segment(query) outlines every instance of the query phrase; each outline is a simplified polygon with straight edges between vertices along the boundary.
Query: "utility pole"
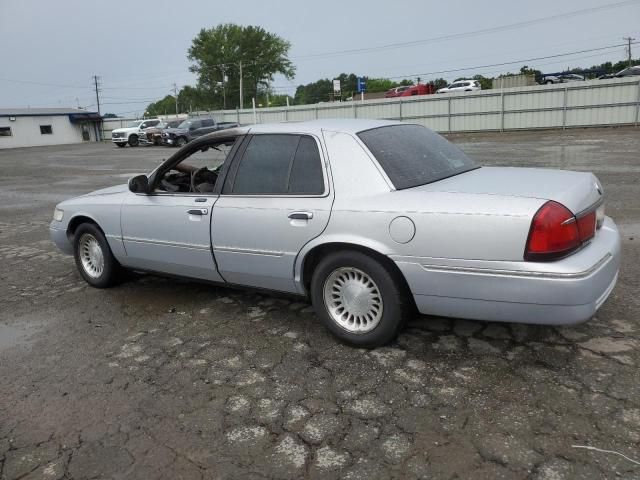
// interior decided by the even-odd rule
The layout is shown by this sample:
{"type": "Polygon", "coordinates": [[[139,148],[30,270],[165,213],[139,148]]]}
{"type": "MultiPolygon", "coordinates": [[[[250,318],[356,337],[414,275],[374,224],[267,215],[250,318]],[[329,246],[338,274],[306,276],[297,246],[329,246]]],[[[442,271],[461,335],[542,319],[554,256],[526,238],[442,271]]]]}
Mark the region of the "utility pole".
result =
{"type": "Polygon", "coordinates": [[[631,44],[635,39],[636,38],[628,37],[623,37],[623,41],[624,40],[628,42],[627,52],[628,56],[628,66],[631,67],[632,65],[632,59],[631,44]]]}
{"type": "Polygon", "coordinates": [[[225,82],[225,76],[226,78],[225,70],[225,66],[223,65],[221,66],[222,78],[222,82],[223,102],[223,110],[226,110],[226,101],[225,82]]]}
{"type": "Polygon", "coordinates": [[[99,90],[99,85],[98,83],[99,77],[95,75],[93,77],[94,81],[96,98],[97,105],[97,109],[99,114],[101,113],[100,110],[99,90]]]}
{"type": "Polygon", "coordinates": [[[269,85],[267,82],[266,97],[266,106],[268,109],[269,105],[269,85]]]}
{"type": "MultiPolygon", "coordinates": [[[[100,116],[101,114],[100,109],[99,88],[99,77],[96,75],[93,76],[95,89],[96,98],[96,102],[98,113],[100,116]]],[[[100,136],[99,141],[101,141],[104,135],[102,129],[103,129],[102,122],[100,122],[100,136]]]]}
{"type": "Polygon", "coordinates": [[[243,78],[242,67],[242,63],[240,60],[239,65],[239,77],[240,75],[239,82],[239,87],[240,105],[240,109],[243,109],[243,78]]]}
{"type": "Polygon", "coordinates": [[[178,114],[178,101],[177,86],[175,82],[173,85],[174,96],[175,98],[175,111],[176,117],[178,114]]]}

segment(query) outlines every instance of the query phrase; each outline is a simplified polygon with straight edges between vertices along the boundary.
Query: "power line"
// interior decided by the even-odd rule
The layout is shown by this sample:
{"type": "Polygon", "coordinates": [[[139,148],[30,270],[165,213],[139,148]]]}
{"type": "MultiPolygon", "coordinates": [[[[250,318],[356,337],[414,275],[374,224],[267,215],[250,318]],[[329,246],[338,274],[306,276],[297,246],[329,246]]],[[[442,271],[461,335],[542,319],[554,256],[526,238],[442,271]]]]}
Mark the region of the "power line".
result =
{"type": "MultiPolygon", "coordinates": [[[[406,78],[418,76],[424,76],[448,73],[485,68],[504,66],[526,62],[537,61],[546,59],[555,58],[597,51],[601,51],[614,48],[619,48],[620,46],[624,46],[627,44],[618,44],[604,47],[594,48],[559,54],[523,59],[512,61],[476,66],[472,66],[461,68],[457,68],[445,70],[435,71],[424,73],[416,73],[398,76],[386,77],[391,79],[398,78],[406,78]]],[[[632,44],[639,43],[637,42],[632,42],[632,44]]]]}
{"type": "Polygon", "coordinates": [[[315,58],[348,55],[362,53],[420,45],[454,39],[465,38],[529,26],[555,20],[564,19],[576,16],[599,12],[605,10],[627,6],[638,3],[639,0],[626,0],[624,1],[578,10],[531,20],[502,25],[473,31],[450,34],[419,40],[404,42],[394,43],[372,47],[368,47],[296,56],[291,58],[297,59],[304,58],[315,58]]]}

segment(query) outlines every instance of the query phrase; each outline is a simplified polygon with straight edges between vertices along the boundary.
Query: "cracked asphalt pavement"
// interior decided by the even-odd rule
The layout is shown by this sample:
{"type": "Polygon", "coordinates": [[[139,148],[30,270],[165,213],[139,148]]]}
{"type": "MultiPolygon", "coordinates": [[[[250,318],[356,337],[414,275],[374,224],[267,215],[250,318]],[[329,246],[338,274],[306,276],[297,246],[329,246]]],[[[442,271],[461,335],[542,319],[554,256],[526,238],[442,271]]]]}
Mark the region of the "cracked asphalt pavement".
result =
{"type": "Polygon", "coordinates": [[[319,323],[308,303],[296,298],[254,293],[138,274],[116,288],[95,291],[82,281],[71,258],[58,252],[48,238],[48,225],[55,204],[62,199],[123,182],[135,173],[148,172],[173,150],[158,147],[118,149],[111,145],[87,144],[0,151],[0,479],[235,479],[298,478],[559,479],[640,478],[640,466],[616,454],[576,448],[578,444],[617,452],[640,462],[640,297],[640,189],[640,129],[618,128],[451,136],[454,141],[483,164],[544,167],[594,171],[604,185],[608,212],[620,226],[623,238],[623,266],[616,289],[594,319],[582,325],[561,328],[417,317],[391,346],[374,350],[357,349],[338,343],[319,323]]]}

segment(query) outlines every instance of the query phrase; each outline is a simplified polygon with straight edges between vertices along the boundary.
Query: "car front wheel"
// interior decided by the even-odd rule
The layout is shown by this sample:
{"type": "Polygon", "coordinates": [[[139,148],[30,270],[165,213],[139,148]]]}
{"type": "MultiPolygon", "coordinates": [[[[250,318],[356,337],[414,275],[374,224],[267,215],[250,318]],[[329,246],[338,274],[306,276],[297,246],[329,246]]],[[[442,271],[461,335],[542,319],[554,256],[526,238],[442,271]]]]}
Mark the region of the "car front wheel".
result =
{"type": "Polygon", "coordinates": [[[139,144],[139,139],[137,135],[131,135],[128,140],[129,145],[132,147],[137,147],[139,144]]]}
{"type": "Polygon", "coordinates": [[[116,143],[117,146],[122,148],[126,146],[126,144],[124,143],[116,143]]]}
{"type": "Polygon", "coordinates": [[[322,260],[314,271],[311,283],[311,298],[315,310],[330,331],[344,342],[361,347],[375,347],[384,345],[393,340],[410,313],[410,302],[402,281],[397,273],[368,255],[354,251],[341,251],[329,255],[322,260]]]}
{"type": "Polygon", "coordinates": [[[101,231],[96,225],[89,223],[84,223],[77,228],[74,237],[74,254],[76,265],[80,273],[87,283],[97,288],[105,288],[115,284],[119,280],[122,268],[113,256],[105,237],[101,231]]]}
{"type": "Polygon", "coordinates": [[[184,137],[180,137],[176,139],[175,143],[176,147],[180,148],[180,147],[184,146],[187,142],[185,138],[184,137]]]}

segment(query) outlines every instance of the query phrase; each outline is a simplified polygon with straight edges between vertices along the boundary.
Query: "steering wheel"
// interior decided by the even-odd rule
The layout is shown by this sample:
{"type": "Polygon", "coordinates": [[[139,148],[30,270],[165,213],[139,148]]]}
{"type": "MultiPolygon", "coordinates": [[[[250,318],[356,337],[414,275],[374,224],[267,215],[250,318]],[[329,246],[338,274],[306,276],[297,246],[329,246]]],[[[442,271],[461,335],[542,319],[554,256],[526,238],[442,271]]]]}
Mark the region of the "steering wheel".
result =
{"type": "Polygon", "coordinates": [[[197,186],[201,183],[203,182],[197,182],[197,177],[202,174],[209,171],[206,166],[198,169],[196,171],[191,174],[191,192],[201,193],[205,193],[199,190],[197,186]]]}

